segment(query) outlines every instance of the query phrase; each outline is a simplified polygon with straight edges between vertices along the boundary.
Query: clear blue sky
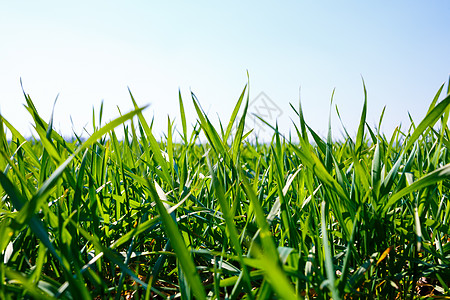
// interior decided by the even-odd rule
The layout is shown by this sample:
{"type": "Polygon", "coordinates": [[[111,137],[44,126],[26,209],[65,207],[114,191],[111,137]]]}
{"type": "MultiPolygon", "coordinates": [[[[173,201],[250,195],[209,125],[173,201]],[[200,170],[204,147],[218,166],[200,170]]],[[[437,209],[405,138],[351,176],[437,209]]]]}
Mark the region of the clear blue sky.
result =
{"type": "MultiPolygon", "coordinates": [[[[189,122],[195,122],[195,113],[190,97],[191,90],[196,94],[203,107],[214,120],[218,114],[225,124],[247,80],[247,69],[250,75],[250,100],[263,91],[283,112],[278,121],[283,132],[287,133],[292,127],[290,118],[296,118],[288,103],[298,106],[299,86],[307,122],[323,136],[326,132],[330,98],[335,87],[335,101],[350,132],[355,132],[363,102],[362,74],[368,91],[368,120],[371,125],[377,122],[383,106],[387,105],[383,129],[388,134],[398,123],[409,124],[408,111],[417,122],[423,117],[430,102],[441,84],[447,80],[450,72],[450,1],[227,1],[75,1],[0,1],[0,112],[22,132],[29,135],[31,119],[24,109],[19,79],[22,78],[25,90],[31,96],[42,115],[49,119],[56,94],[60,94],[55,110],[54,128],[66,135],[72,135],[71,116],[77,133],[81,133],[84,125],[91,131],[92,108],[98,109],[104,99],[106,121],[118,115],[117,105],[124,113],[132,108],[127,89],[128,85],[140,105],[151,104],[144,115],[155,118],[155,134],[161,134],[167,126],[167,115],[179,121],[178,102],[178,88],[184,97],[189,122]]],[[[333,114],[334,132],[338,136],[341,129],[338,118],[333,114]]]]}

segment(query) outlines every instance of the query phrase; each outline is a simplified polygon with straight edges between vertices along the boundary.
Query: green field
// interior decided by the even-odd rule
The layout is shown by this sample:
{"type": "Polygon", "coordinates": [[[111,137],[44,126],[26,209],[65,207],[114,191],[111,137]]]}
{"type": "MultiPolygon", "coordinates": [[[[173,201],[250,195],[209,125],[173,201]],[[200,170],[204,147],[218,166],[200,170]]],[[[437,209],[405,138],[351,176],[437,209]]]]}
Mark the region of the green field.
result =
{"type": "Polygon", "coordinates": [[[130,92],[133,110],[107,123],[102,122],[102,111],[93,114],[93,129],[88,138],[64,139],[52,125],[52,120],[42,120],[29,95],[25,95],[26,107],[34,121],[35,137],[28,140],[12,126],[15,120],[3,115],[0,120],[0,299],[34,298],[39,299],[206,299],[414,299],[426,296],[450,295],[450,242],[449,229],[450,207],[450,132],[448,126],[450,95],[443,85],[431,102],[424,119],[405,128],[397,128],[390,137],[379,131],[383,116],[375,128],[366,123],[367,99],[361,104],[362,111],[356,136],[348,135],[339,141],[333,138],[330,123],[327,137],[321,137],[305,123],[299,103],[291,105],[298,117],[292,124],[296,137],[287,137],[268,124],[274,135],[268,144],[249,140],[244,122],[249,100],[247,88],[243,90],[229,121],[214,126],[193,94],[191,100],[197,112],[195,125],[186,124],[185,109],[186,99],[179,99],[180,115],[168,120],[168,127],[163,138],[152,135],[152,123],[145,119],[130,92]],[[206,136],[207,143],[199,143],[199,136],[206,136]],[[176,129],[174,119],[180,124],[176,129]]]}

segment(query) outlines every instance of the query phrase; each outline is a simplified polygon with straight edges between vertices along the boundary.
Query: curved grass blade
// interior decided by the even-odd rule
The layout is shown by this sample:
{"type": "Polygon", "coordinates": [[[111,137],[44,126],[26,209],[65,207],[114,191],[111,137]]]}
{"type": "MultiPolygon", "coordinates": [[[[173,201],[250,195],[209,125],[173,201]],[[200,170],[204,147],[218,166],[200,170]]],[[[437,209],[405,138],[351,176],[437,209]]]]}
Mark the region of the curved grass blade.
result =
{"type": "Polygon", "coordinates": [[[166,208],[160,198],[154,184],[147,180],[147,185],[150,191],[152,198],[156,204],[167,235],[171,241],[172,246],[177,256],[179,262],[185,274],[187,280],[195,296],[199,299],[206,299],[206,294],[195,265],[190,254],[185,245],[182,237],[173,218],[169,214],[166,208]]]}
{"type": "MultiPolygon", "coordinates": [[[[31,296],[36,299],[46,299],[50,300],[55,298],[50,295],[49,295],[42,290],[35,286],[34,283],[30,282],[27,277],[26,277],[22,274],[16,271],[12,270],[6,266],[2,264],[0,264],[1,272],[5,274],[10,280],[15,281],[15,284],[19,283],[27,292],[31,296]]],[[[2,285],[4,284],[2,281],[2,285]]]]}
{"type": "Polygon", "coordinates": [[[255,211],[256,222],[257,222],[259,229],[259,234],[263,248],[259,250],[257,245],[255,245],[255,250],[260,259],[260,263],[258,267],[264,270],[264,276],[268,279],[271,286],[280,298],[285,299],[294,299],[298,298],[293,289],[288,279],[282,270],[278,251],[276,247],[269,229],[269,223],[268,223],[263,210],[253,190],[244,177],[243,182],[245,192],[252,203],[255,211]]]}
{"type": "Polygon", "coordinates": [[[443,114],[450,105],[450,95],[447,95],[443,100],[430,111],[427,114],[423,120],[419,124],[412,134],[403,150],[405,153],[412,147],[415,142],[424,132],[428,127],[432,127],[443,114]]]}
{"type": "Polygon", "coordinates": [[[388,209],[392,206],[399,200],[406,195],[415,191],[420,190],[426,187],[436,183],[450,178],[450,164],[446,165],[424,176],[410,185],[404,188],[393,195],[389,199],[387,203],[383,209],[383,213],[386,213],[388,209]]]}

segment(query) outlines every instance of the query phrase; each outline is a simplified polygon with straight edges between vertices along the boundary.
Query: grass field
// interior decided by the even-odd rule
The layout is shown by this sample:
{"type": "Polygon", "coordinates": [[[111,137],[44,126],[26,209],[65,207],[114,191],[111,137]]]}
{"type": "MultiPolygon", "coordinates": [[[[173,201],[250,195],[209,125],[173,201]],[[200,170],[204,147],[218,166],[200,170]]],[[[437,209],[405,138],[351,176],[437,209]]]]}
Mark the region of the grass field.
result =
{"type": "Polygon", "coordinates": [[[173,120],[169,119],[165,136],[161,138],[152,135],[152,127],[131,95],[134,110],[103,125],[101,109],[93,119],[93,130],[88,138],[63,139],[39,114],[30,97],[25,95],[26,107],[34,121],[35,138],[25,139],[4,116],[0,119],[0,298],[75,299],[206,299],[414,299],[426,296],[450,295],[450,242],[449,229],[450,207],[450,132],[448,126],[450,95],[443,96],[443,85],[431,102],[424,119],[403,130],[397,128],[389,138],[366,123],[367,98],[363,103],[357,135],[337,141],[332,138],[331,126],[326,138],[319,137],[305,122],[300,104],[291,105],[299,117],[292,126],[297,134],[295,142],[288,139],[274,127],[271,143],[247,142],[244,123],[248,102],[248,92],[245,87],[228,122],[214,127],[193,94],[192,101],[197,113],[197,124],[186,125],[183,100],[179,99],[179,128],[175,129],[173,120]],[[208,143],[199,143],[199,136],[205,134],[208,143]],[[119,131],[123,132],[123,140],[117,137],[119,131]]]}

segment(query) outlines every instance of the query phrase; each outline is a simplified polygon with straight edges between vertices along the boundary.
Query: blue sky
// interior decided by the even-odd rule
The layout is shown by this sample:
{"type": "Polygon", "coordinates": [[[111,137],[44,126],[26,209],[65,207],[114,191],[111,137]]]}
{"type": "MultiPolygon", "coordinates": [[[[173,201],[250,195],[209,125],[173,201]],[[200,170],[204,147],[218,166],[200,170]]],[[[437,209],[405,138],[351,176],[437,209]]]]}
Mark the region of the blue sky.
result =
{"type": "MultiPolygon", "coordinates": [[[[440,85],[448,80],[450,68],[450,1],[435,1],[232,1],[228,2],[208,1],[80,1],[69,3],[58,1],[0,1],[0,113],[25,135],[31,134],[30,120],[25,110],[19,79],[43,116],[49,119],[57,93],[59,98],[55,108],[54,128],[66,135],[92,128],[92,108],[98,111],[102,100],[105,106],[104,120],[118,116],[117,106],[124,113],[132,108],[127,89],[128,85],[140,105],[151,104],[144,115],[155,118],[155,134],[161,134],[167,127],[167,115],[179,121],[178,90],[182,92],[190,124],[195,121],[195,114],[189,92],[194,92],[209,115],[226,123],[247,80],[247,70],[250,76],[250,101],[263,92],[277,105],[281,112],[278,121],[281,130],[286,133],[293,128],[291,118],[297,121],[289,103],[298,106],[299,88],[306,121],[323,136],[326,132],[331,92],[336,88],[334,102],[339,108],[344,124],[351,133],[355,132],[363,102],[362,75],[366,84],[368,95],[368,123],[376,124],[385,104],[386,109],[383,131],[389,134],[401,122],[405,128],[409,123],[408,112],[419,122],[440,85]]],[[[333,129],[336,136],[340,136],[341,127],[333,107],[333,129]]],[[[269,130],[262,128],[259,134],[268,136],[269,130]]]]}

